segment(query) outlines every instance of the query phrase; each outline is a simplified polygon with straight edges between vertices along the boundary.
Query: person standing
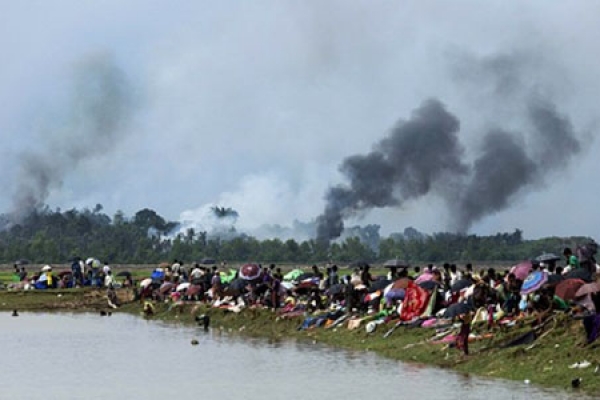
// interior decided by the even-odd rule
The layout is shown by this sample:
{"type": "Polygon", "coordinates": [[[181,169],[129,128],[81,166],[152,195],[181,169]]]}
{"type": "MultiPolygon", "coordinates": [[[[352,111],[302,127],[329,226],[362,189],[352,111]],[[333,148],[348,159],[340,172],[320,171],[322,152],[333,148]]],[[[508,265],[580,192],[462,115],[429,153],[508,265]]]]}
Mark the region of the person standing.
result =
{"type": "Polygon", "coordinates": [[[564,273],[566,273],[574,269],[576,269],[580,267],[579,258],[575,255],[574,255],[571,249],[567,247],[563,250],[563,254],[566,259],[566,266],[563,272],[564,273]]]}

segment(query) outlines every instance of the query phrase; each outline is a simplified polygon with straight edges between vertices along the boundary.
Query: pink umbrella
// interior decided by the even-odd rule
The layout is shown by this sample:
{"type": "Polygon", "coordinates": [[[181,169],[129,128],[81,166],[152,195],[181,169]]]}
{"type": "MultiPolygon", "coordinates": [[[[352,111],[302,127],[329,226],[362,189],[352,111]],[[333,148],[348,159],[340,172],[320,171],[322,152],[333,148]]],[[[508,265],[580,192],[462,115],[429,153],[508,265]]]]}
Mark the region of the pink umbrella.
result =
{"type": "Polygon", "coordinates": [[[190,285],[187,290],[186,294],[189,296],[193,296],[198,294],[201,292],[202,288],[201,286],[197,285],[190,285]]]}
{"type": "Polygon", "coordinates": [[[415,283],[418,284],[422,282],[429,281],[433,279],[433,274],[428,271],[424,271],[420,276],[415,279],[415,283]]]}
{"type": "Polygon", "coordinates": [[[532,262],[530,261],[524,261],[516,265],[511,268],[510,273],[513,273],[516,277],[516,278],[521,280],[525,280],[530,273],[532,269],[532,262]]]}

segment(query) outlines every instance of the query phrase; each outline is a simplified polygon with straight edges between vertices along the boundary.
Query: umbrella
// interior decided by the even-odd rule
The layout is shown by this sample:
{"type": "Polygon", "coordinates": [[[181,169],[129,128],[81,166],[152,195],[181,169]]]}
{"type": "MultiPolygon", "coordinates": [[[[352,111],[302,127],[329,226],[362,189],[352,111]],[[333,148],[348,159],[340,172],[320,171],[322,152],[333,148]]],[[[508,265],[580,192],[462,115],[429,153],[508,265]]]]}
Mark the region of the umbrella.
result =
{"type": "Polygon", "coordinates": [[[521,280],[525,280],[531,271],[532,269],[532,262],[530,261],[524,261],[512,267],[510,271],[512,273],[516,276],[517,279],[521,280]]]}
{"type": "Polygon", "coordinates": [[[431,291],[437,289],[437,288],[439,285],[439,283],[435,281],[431,280],[427,280],[429,281],[424,281],[417,284],[422,288],[431,291]]]}
{"type": "Polygon", "coordinates": [[[246,286],[249,283],[245,280],[240,278],[236,278],[229,283],[228,287],[234,290],[242,291],[246,286]]]}
{"type": "Polygon", "coordinates": [[[229,283],[236,277],[237,271],[233,269],[230,269],[229,272],[225,272],[225,271],[220,272],[221,282],[223,284],[227,284],[229,283]]]}
{"type": "Polygon", "coordinates": [[[595,293],[600,291],[600,284],[596,282],[592,282],[594,283],[588,283],[583,285],[579,288],[575,294],[575,297],[586,296],[584,295],[595,293]]]}
{"type": "Polygon", "coordinates": [[[179,292],[185,290],[187,290],[190,286],[191,284],[188,282],[187,282],[179,284],[176,288],[176,291],[179,292]]]}
{"type": "Polygon", "coordinates": [[[40,269],[42,270],[40,271],[47,272],[52,270],[52,267],[49,265],[46,265],[40,269]]]}
{"type": "Polygon", "coordinates": [[[21,266],[22,265],[27,265],[29,264],[29,260],[25,259],[20,259],[14,262],[16,263],[13,264],[21,266]]]}
{"type": "Polygon", "coordinates": [[[343,292],[344,290],[344,285],[342,284],[334,284],[327,290],[328,294],[334,296],[343,292]]]}
{"type": "Polygon", "coordinates": [[[295,269],[291,271],[284,275],[283,279],[287,281],[290,281],[295,280],[300,276],[304,274],[304,271],[300,269],[295,269]]]}
{"type": "Polygon", "coordinates": [[[128,277],[132,275],[131,272],[127,271],[122,271],[120,272],[115,276],[121,277],[122,276],[128,277]]]}
{"type": "Polygon", "coordinates": [[[536,291],[542,287],[548,280],[548,273],[544,271],[534,271],[526,278],[522,285],[520,294],[528,294],[536,291]]]}
{"type": "Polygon", "coordinates": [[[246,264],[241,267],[239,273],[239,277],[245,280],[249,281],[254,280],[260,277],[261,271],[260,267],[256,264],[252,264],[248,263],[250,264],[246,264]]]}
{"type": "Polygon", "coordinates": [[[159,291],[162,295],[163,294],[170,292],[175,286],[175,284],[170,282],[165,282],[160,286],[159,291]]]}
{"type": "Polygon", "coordinates": [[[459,292],[462,290],[467,288],[473,284],[472,280],[466,279],[461,279],[457,281],[451,286],[451,292],[459,292]]]}
{"type": "Polygon", "coordinates": [[[212,265],[216,264],[216,260],[212,258],[205,258],[201,260],[201,264],[206,265],[212,265]]]}
{"type": "Polygon", "coordinates": [[[543,254],[535,258],[536,261],[546,263],[557,261],[561,260],[561,257],[553,253],[543,253],[543,254]]]}
{"type": "Polygon", "coordinates": [[[379,279],[373,282],[372,282],[369,288],[369,292],[373,292],[378,290],[382,290],[388,286],[391,282],[390,280],[384,279],[379,279]]]}
{"type": "Polygon", "coordinates": [[[187,290],[185,295],[192,296],[199,294],[201,292],[202,288],[200,285],[190,285],[187,290]]]}
{"type": "Polygon", "coordinates": [[[449,306],[444,313],[444,318],[453,318],[460,315],[465,314],[471,311],[472,311],[472,307],[467,303],[463,302],[459,303],[456,303],[449,306]]]}
{"type": "Polygon", "coordinates": [[[314,274],[310,272],[305,272],[298,276],[297,276],[295,280],[299,282],[309,279],[313,278],[314,276],[314,274]]]}
{"type": "Polygon", "coordinates": [[[565,278],[560,274],[552,274],[548,276],[548,279],[547,284],[555,285],[564,280],[565,278]]]}
{"type": "Polygon", "coordinates": [[[577,268],[575,269],[570,271],[564,275],[565,279],[580,279],[586,282],[592,282],[593,280],[591,272],[585,268],[577,268]]]}
{"type": "Polygon", "coordinates": [[[73,272],[69,270],[65,270],[60,272],[59,271],[58,276],[62,278],[63,277],[67,275],[71,275],[72,273],[73,272]]]}
{"type": "Polygon", "coordinates": [[[555,290],[555,294],[563,300],[568,301],[574,299],[575,295],[581,286],[585,284],[584,280],[576,279],[566,279],[561,282],[556,286],[555,290]]]}
{"type": "Polygon", "coordinates": [[[384,267],[389,268],[404,268],[409,266],[405,263],[397,259],[392,259],[390,260],[389,260],[384,263],[384,267]]]}

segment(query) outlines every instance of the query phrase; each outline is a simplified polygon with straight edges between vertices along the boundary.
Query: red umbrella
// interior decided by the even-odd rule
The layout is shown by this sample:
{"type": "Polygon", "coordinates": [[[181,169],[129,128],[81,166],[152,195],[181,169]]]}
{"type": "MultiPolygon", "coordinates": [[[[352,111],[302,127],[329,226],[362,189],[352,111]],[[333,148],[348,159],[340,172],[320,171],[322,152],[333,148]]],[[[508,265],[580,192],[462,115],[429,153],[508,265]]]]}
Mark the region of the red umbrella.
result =
{"type": "Polygon", "coordinates": [[[69,270],[65,270],[60,272],[59,271],[58,276],[62,278],[63,277],[67,275],[71,275],[72,273],[73,272],[69,270]]]}
{"type": "Polygon", "coordinates": [[[530,273],[532,269],[532,262],[530,261],[524,261],[512,267],[510,271],[512,273],[516,276],[516,278],[521,280],[524,281],[530,273]]]}
{"type": "Polygon", "coordinates": [[[254,264],[248,263],[250,264],[246,264],[241,267],[239,273],[239,277],[245,280],[251,281],[256,279],[260,277],[261,271],[260,267],[256,264],[254,264]]]}
{"type": "Polygon", "coordinates": [[[555,289],[555,294],[563,300],[568,301],[574,299],[578,290],[586,283],[582,280],[578,279],[566,279],[558,284],[555,289]]]}

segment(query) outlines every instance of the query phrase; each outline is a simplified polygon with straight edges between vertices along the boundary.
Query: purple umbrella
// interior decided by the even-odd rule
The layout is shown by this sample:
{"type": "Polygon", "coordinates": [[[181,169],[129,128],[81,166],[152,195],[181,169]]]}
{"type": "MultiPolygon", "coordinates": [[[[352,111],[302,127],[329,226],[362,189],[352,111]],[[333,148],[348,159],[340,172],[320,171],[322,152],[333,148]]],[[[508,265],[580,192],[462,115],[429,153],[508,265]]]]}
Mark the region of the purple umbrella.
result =
{"type": "Polygon", "coordinates": [[[245,280],[249,281],[254,280],[260,277],[261,273],[261,269],[260,268],[257,264],[253,264],[249,263],[250,264],[246,264],[241,267],[239,273],[239,277],[245,280]]]}
{"type": "Polygon", "coordinates": [[[547,272],[543,271],[536,271],[528,275],[528,276],[523,283],[521,289],[521,294],[528,294],[536,291],[542,287],[548,280],[548,276],[547,272]]]}

